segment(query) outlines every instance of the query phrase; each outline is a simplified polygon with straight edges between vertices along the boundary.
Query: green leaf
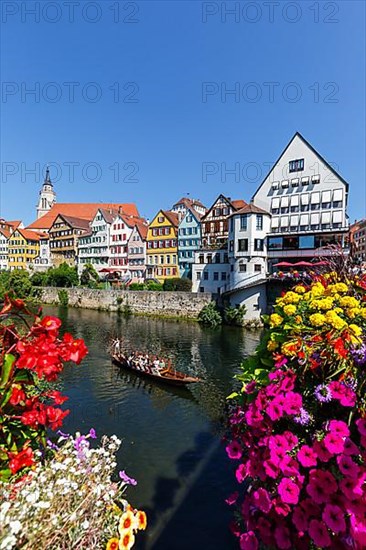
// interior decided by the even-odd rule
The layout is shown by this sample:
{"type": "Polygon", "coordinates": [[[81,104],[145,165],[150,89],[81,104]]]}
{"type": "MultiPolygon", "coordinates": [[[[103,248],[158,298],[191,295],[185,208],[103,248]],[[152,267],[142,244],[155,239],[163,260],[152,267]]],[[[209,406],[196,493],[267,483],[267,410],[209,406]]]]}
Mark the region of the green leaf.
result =
{"type": "Polygon", "coordinates": [[[227,399],[233,399],[237,397],[238,395],[238,393],[236,392],[231,393],[228,397],[227,395],[227,399]]]}
{"type": "Polygon", "coordinates": [[[4,388],[7,384],[9,380],[14,362],[15,362],[15,358],[14,356],[10,354],[6,354],[4,358],[4,361],[2,366],[0,382],[0,388],[4,388]]]}
{"type": "Polygon", "coordinates": [[[0,401],[0,407],[4,407],[6,405],[10,398],[12,393],[12,387],[10,386],[7,391],[6,390],[2,397],[0,401]]]}

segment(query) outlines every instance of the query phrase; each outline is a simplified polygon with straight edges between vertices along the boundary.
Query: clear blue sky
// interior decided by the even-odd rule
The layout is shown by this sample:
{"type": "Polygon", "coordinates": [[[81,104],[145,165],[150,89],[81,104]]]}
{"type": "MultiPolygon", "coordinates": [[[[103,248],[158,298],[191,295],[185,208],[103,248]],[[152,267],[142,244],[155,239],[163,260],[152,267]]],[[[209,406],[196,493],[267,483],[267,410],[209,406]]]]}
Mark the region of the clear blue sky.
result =
{"type": "Polygon", "coordinates": [[[56,2],[7,2],[3,0],[1,65],[3,85],[1,104],[1,215],[9,219],[20,218],[29,224],[35,217],[35,207],[42,178],[26,171],[51,162],[51,176],[56,177],[56,165],[62,168],[55,186],[58,202],[136,202],[141,214],[151,218],[160,207],[168,208],[186,192],[209,205],[220,192],[235,198],[249,199],[268,170],[268,163],[274,162],[294,133],[299,130],[329,162],[333,162],[350,185],[349,213],[351,221],[366,215],[365,153],[365,5],[364,1],[325,2],[251,2],[149,1],[127,2],[109,1],[64,3],[56,2]],[[236,166],[240,176],[224,172],[236,166]],[[225,13],[236,5],[241,9],[235,14],[225,13]],[[240,96],[224,94],[235,87],[240,96]],[[208,162],[211,174],[203,173],[208,162]],[[70,163],[76,163],[73,177],[70,163]],[[25,93],[33,88],[37,95],[25,93]],[[39,13],[27,13],[34,7],[39,13]]]}

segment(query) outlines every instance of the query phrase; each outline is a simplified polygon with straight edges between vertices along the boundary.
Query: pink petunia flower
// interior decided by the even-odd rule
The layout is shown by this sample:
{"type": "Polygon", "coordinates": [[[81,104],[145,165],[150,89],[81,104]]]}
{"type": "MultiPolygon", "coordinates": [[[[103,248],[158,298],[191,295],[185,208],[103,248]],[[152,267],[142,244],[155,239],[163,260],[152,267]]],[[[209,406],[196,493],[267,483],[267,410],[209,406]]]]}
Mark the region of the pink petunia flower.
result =
{"type": "Polygon", "coordinates": [[[331,546],[331,540],[327,529],[325,525],[319,520],[314,519],[310,521],[309,530],[309,534],[312,539],[317,546],[321,548],[325,548],[331,546]]]}
{"type": "Polygon", "coordinates": [[[298,531],[306,531],[308,528],[308,517],[305,511],[300,506],[296,506],[294,509],[292,516],[292,521],[298,531]]]}
{"type": "Polygon", "coordinates": [[[288,450],[292,451],[291,450],[298,444],[298,438],[296,435],[289,431],[285,431],[282,435],[286,438],[288,446],[288,450]]]}
{"type": "Polygon", "coordinates": [[[350,520],[350,526],[351,526],[350,530],[351,536],[356,546],[357,550],[361,550],[366,548],[366,522],[362,519],[360,519],[353,515],[351,515],[350,520]]]}
{"type": "Polygon", "coordinates": [[[266,518],[262,517],[260,517],[257,522],[257,529],[260,536],[264,544],[268,546],[274,545],[273,544],[273,537],[271,529],[271,524],[266,518]]]}
{"type": "Polygon", "coordinates": [[[266,473],[268,477],[275,479],[278,477],[280,471],[278,466],[274,464],[271,460],[265,460],[263,464],[265,472],[266,473]]]}
{"type": "Polygon", "coordinates": [[[236,473],[235,473],[238,483],[242,483],[246,478],[248,475],[247,468],[246,464],[240,464],[236,470],[236,473]]]}
{"type": "Polygon", "coordinates": [[[297,454],[297,458],[301,465],[307,468],[314,466],[317,464],[317,456],[313,449],[307,445],[303,445],[300,449],[297,454]]]}
{"type": "Polygon", "coordinates": [[[344,513],[340,507],[332,504],[326,504],[322,515],[322,519],[332,532],[339,533],[343,533],[346,529],[346,524],[344,516],[344,513]]]}
{"type": "Polygon", "coordinates": [[[294,415],[299,414],[300,410],[302,406],[302,397],[299,393],[291,392],[293,391],[286,393],[286,399],[283,408],[286,413],[290,415],[294,415]]]}
{"type": "Polygon", "coordinates": [[[359,466],[351,459],[352,458],[343,454],[337,456],[337,461],[339,469],[344,476],[347,476],[353,478],[358,478],[360,470],[359,466]]]}
{"type": "Polygon", "coordinates": [[[343,453],[350,456],[352,455],[356,455],[360,454],[360,451],[356,444],[349,438],[346,438],[344,444],[344,448],[343,453]]]}
{"type": "Polygon", "coordinates": [[[292,504],[298,504],[300,490],[298,486],[291,480],[287,478],[283,478],[278,486],[278,493],[281,498],[285,503],[292,504]]]}
{"type": "Polygon", "coordinates": [[[278,399],[278,395],[268,406],[266,411],[271,420],[273,421],[277,420],[283,416],[284,412],[283,407],[281,404],[282,400],[278,399]]]}
{"type": "Polygon", "coordinates": [[[362,417],[364,418],[359,418],[355,423],[357,427],[360,434],[364,436],[366,436],[366,417],[362,417]]]}
{"type": "Polygon", "coordinates": [[[319,504],[329,501],[330,497],[337,489],[337,484],[335,480],[333,475],[329,472],[325,472],[321,470],[312,470],[310,473],[310,481],[306,488],[306,491],[310,497],[312,497],[315,502],[319,504]]]}
{"type": "Polygon", "coordinates": [[[290,537],[290,532],[288,528],[283,525],[280,525],[275,528],[275,538],[277,545],[278,548],[282,550],[286,550],[292,548],[292,545],[290,537]]]}
{"type": "Polygon", "coordinates": [[[346,423],[342,421],[336,420],[331,420],[329,423],[329,431],[341,437],[347,437],[350,435],[350,431],[346,423]]]}
{"type": "Polygon", "coordinates": [[[248,531],[250,532],[244,533],[240,536],[240,549],[243,550],[257,550],[259,546],[258,541],[253,531],[248,531]]]}
{"type": "Polygon", "coordinates": [[[226,447],[226,451],[230,459],[239,460],[242,456],[242,449],[240,443],[235,440],[234,440],[227,446],[226,447]]]}
{"type": "Polygon", "coordinates": [[[258,490],[253,493],[253,502],[254,506],[260,510],[265,513],[269,512],[272,506],[272,502],[270,498],[267,490],[263,488],[259,488],[258,490]]]}
{"type": "Polygon", "coordinates": [[[287,516],[288,516],[291,511],[291,509],[289,505],[283,502],[280,498],[275,498],[272,502],[274,510],[275,511],[277,515],[286,517],[287,516]]]}
{"type": "Polygon", "coordinates": [[[323,440],[325,448],[332,454],[339,454],[343,452],[344,446],[344,438],[332,432],[325,436],[324,440],[323,440]]]}
{"type": "Polygon", "coordinates": [[[317,458],[322,462],[328,462],[332,455],[325,447],[324,445],[324,441],[315,441],[313,445],[314,450],[317,454],[317,458]]]}

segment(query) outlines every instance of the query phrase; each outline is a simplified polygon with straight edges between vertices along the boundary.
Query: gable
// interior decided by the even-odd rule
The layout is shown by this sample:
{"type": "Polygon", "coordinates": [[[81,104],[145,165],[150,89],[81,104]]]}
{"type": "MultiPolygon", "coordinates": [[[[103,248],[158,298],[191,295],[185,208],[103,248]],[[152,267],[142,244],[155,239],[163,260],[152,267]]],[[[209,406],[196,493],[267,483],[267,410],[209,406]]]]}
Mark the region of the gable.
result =
{"type": "Polygon", "coordinates": [[[326,161],[302,135],[297,132],[287,145],[274,165],[264,179],[252,198],[252,202],[265,210],[273,195],[281,194],[282,181],[289,185],[282,192],[284,194],[291,191],[291,180],[299,180],[299,184],[295,192],[306,192],[314,190],[335,189],[344,189],[346,194],[348,191],[348,183],[340,176],[332,165],[326,161]],[[311,178],[318,175],[321,183],[312,184],[311,178]],[[301,179],[309,177],[309,184],[303,187],[301,179]],[[273,190],[272,184],[277,185],[278,181],[279,191],[277,189],[273,190]],[[296,166],[295,161],[299,161],[296,166]]]}
{"type": "Polygon", "coordinates": [[[224,195],[220,194],[217,198],[213,204],[202,218],[202,220],[206,220],[212,217],[215,208],[226,207],[229,209],[230,214],[232,210],[232,206],[228,198],[227,199],[224,195]]]}

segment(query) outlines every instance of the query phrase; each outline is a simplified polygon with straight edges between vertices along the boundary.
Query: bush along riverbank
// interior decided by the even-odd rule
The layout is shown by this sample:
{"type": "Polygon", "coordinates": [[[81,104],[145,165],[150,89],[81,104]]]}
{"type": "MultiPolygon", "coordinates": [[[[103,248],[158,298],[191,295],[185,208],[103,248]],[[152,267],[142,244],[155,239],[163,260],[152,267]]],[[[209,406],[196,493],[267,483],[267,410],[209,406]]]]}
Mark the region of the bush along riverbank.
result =
{"type": "Polygon", "coordinates": [[[74,436],[60,432],[63,420],[70,411],[60,408],[68,399],[53,387],[66,362],[80,363],[88,351],[82,339],[74,339],[68,332],[59,338],[61,322],[57,317],[42,316],[29,310],[23,301],[6,295],[0,314],[0,413],[1,417],[0,448],[0,549],[5,550],[17,549],[28,550],[105,548],[109,550],[130,550],[134,544],[136,531],[146,529],[146,514],[132,508],[126,499],[126,487],[137,483],[123,471],[114,479],[117,452],[121,442],[116,436],[102,437],[99,445],[92,446],[90,442],[98,437],[93,428],[85,435],[78,433],[74,436]]]}
{"type": "Polygon", "coordinates": [[[231,407],[226,447],[228,457],[237,462],[236,477],[239,487],[226,501],[238,509],[231,527],[242,550],[254,550],[260,548],[361,550],[366,548],[366,277],[344,272],[341,276],[334,272],[316,277],[307,284],[300,283],[277,300],[274,313],[267,319],[267,331],[254,356],[245,361],[237,378],[241,388],[230,396],[231,407]]]}

